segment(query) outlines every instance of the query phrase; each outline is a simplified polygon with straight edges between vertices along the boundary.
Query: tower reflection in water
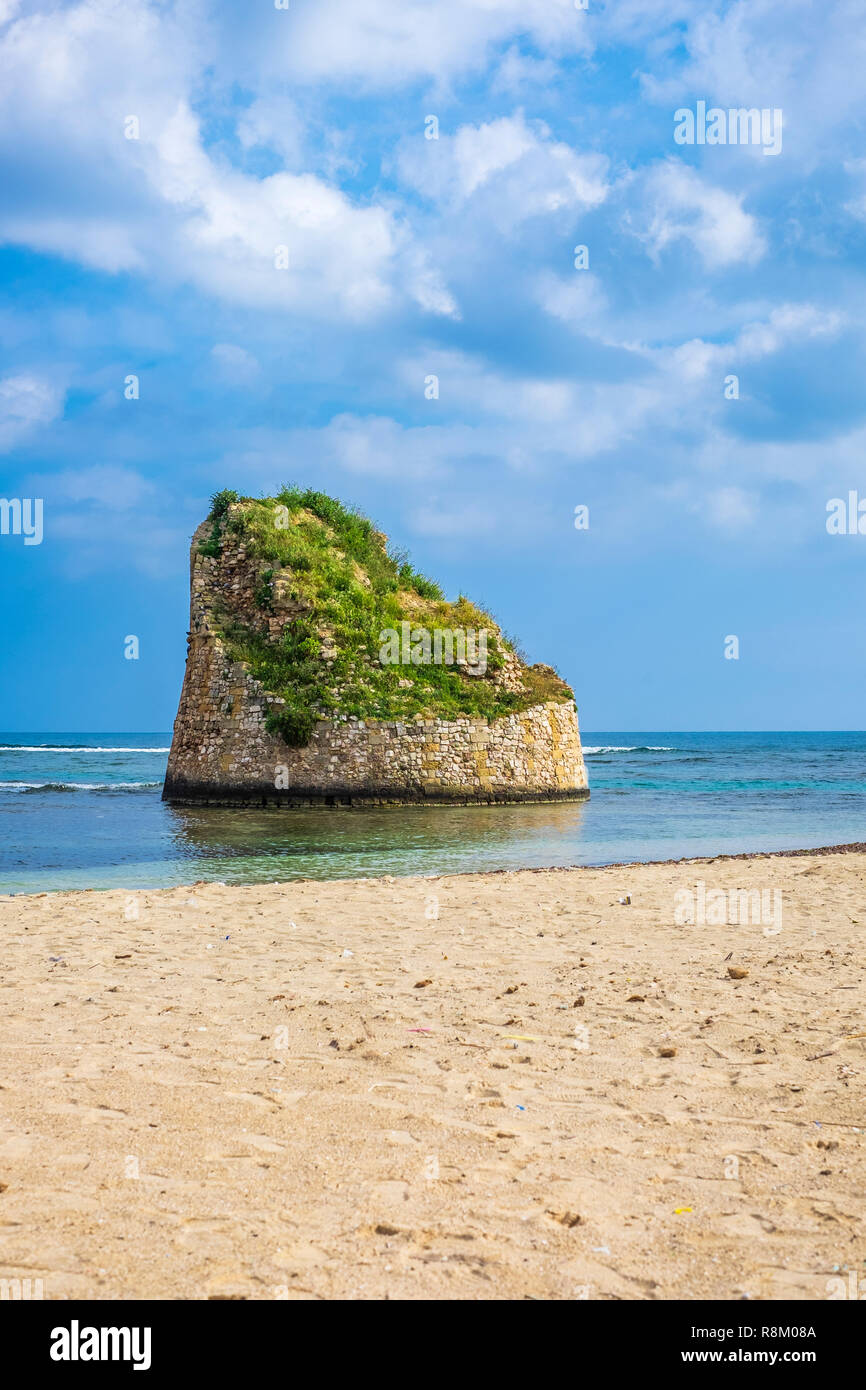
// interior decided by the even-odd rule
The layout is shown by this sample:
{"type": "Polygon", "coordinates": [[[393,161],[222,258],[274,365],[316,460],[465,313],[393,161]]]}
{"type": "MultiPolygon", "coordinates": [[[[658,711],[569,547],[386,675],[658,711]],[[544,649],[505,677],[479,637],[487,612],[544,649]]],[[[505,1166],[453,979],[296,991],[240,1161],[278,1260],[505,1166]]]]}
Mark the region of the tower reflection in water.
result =
{"type": "Polygon", "coordinates": [[[459,872],[568,865],[579,861],[582,821],[591,802],[502,806],[273,809],[167,807],[174,851],[190,865],[199,864],[200,876],[242,882],[306,878],[321,879],[459,872]]]}

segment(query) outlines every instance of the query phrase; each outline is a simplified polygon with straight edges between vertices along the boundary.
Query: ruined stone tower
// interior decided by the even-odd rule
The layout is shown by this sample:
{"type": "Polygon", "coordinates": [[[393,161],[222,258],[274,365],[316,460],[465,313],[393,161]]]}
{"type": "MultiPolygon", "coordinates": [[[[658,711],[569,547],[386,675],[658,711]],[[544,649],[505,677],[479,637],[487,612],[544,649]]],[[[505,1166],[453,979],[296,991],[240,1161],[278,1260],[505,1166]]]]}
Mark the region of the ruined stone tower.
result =
{"type": "Polygon", "coordinates": [[[174,803],[227,805],[355,805],[423,802],[457,804],[579,799],[589,796],[573,693],[550,667],[525,665],[493,619],[463,598],[449,604],[435,584],[414,572],[404,556],[389,553],[385,538],[367,520],[320,493],[288,489],[272,500],[238,499],[234,493],[217,494],[210,516],[196,530],[191,547],[191,616],[186,670],[162,796],[174,803]]]}

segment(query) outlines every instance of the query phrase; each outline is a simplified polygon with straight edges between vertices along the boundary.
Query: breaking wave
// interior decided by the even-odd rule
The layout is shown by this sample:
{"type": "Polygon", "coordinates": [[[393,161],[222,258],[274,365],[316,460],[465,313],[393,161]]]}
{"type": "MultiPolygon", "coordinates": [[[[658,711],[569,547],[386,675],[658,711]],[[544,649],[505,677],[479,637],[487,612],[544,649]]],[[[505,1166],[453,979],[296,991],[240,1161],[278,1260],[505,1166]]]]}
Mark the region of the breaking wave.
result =
{"type": "Polygon", "coordinates": [[[662,751],[678,751],[674,746],[649,746],[645,745],[635,746],[590,746],[584,745],[582,750],[585,755],[619,753],[648,753],[662,751]]]}
{"type": "Polygon", "coordinates": [[[0,752],[46,752],[69,753],[166,753],[170,752],[170,747],[108,747],[85,745],[56,745],[52,744],[34,745],[23,745],[4,743],[0,743],[0,752]]]}
{"type": "Polygon", "coordinates": [[[106,791],[136,791],[158,787],[162,785],[160,781],[100,783],[0,781],[0,791],[33,792],[106,791]]]}

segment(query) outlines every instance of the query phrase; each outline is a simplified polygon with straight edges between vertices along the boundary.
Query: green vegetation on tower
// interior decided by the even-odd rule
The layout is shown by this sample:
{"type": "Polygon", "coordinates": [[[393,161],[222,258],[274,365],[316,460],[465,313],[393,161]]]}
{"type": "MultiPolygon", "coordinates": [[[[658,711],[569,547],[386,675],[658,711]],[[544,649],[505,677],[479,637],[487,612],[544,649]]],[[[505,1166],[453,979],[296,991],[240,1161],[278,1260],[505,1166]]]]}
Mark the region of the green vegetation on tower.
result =
{"type": "Polygon", "coordinates": [[[418,716],[454,719],[463,716],[494,719],[548,700],[573,701],[572,690],[547,667],[519,666],[523,690],[508,689],[497,676],[508,661],[513,669],[520,658],[493,618],[463,596],[449,603],[437,584],[414,570],[405,552],[389,547],[383,534],[361,513],[316,490],[286,487],[274,498],[243,498],[229,489],[214,495],[209,516],[210,536],[199,545],[200,552],[218,562],[228,535],[242,543],[248,557],[261,564],[254,595],[258,613],[248,622],[227,611],[214,614],[229,659],[244,663],[269,694],[285,703],[272,705],[267,717],[268,728],[294,747],[307,744],[317,720],[351,715],[366,720],[408,721],[418,716]],[[486,671],[472,676],[456,664],[387,664],[379,660],[383,631],[400,629],[404,621],[415,629],[487,632],[486,671]],[[290,604],[292,615],[276,639],[268,632],[266,617],[290,604]]]}

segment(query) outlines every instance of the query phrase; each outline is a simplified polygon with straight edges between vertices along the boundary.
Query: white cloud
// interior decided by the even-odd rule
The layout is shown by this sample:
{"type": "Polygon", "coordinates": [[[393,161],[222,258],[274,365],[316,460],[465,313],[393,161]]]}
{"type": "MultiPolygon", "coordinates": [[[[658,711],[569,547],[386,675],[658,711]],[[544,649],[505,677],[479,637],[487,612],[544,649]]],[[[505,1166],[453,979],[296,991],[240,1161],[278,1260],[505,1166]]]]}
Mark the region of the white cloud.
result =
{"type": "Polygon", "coordinates": [[[429,255],[426,251],[411,245],[406,251],[403,258],[406,271],[406,282],[413,298],[423,311],[441,316],[460,319],[461,315],[456,299],[447,286],[441,270],[431,263],[429,255]]]}
{"type": "Polygon", "coordinates": [[[409,401],[418,402],[427,368],[440,374],[442,397],[425,405],[430,424],[407,424],[385,415],[338,414],[322,429],[284,431],[235,446],[232,458],[245,478],[266,482],[289,456],[300,466],[335,469],[346,473],[408,485],[412,480],[462,478],[471,460],[472,469],[540,476],[608,452],[626,441],[640,439],[648,424],[670,410],[665,389],[656,383],[577,382],[568,379],[507,376],[487,369],[483,362],[458,353],[442,353],[398,363],[399,378],[409,401]],[[449,411],[449,418],[442,423],[441,409],[449,411]],[[473,423],[462,422],[471,409],[473,423]]]}
{"type": "Polygon", "coordinates": [[[649,202],[649,212],[641,234],[655,257],[680,241],[691,242],[708,268],[718,269],[742,262],[752,264],[761,258],[767,248],[754,217],[742,209],[742,197],[708,183],[689,166],[671,160],[652,168],[644,182],[644,193],[649,202]]]}
{"type": "MultiPolygon", "coordinates": [[[[454,441],[436,427],[405,427],[389,417],[361,417],[346,413],[334,418],[318,438],[335,464],[348,472],[371,477],[401,479],[441,475],[443,466],[447,468],[454,441]]],[[[473,434],[472,428],[459,426],[455,431],[465,447],[473,434]]]]}
{"type": "Polygon", "coordinates": [[[765,320],[748,323],[728,342],[711,343],[697,338],[671,348],[639,350],[663,370],[671,373],[682,382],[700,382],[712,371],[733,370],[741,364],[760,361],[804,341],[832,338],[839,332],[845,321],[841,312],[823,310],[811,304],[782,304],[771,311],[765,320]]]}
{"type": "Polygon", "coordinates": [[[8,376],[0,380],[0,450],[9,451],[24,442],[44,426],[49,424],[61,414],[65,392],[53,382],[33,375],[23,373],[8,376]]]}
{"type": "Polygon", "coordinates": [[[363,87],[403,87],[429,78],[443,82],[486,66],[493,49],[513,39],[527,36],[534,47],[556,57],[589,50],[593,34],[586,15],[574,7],[573,0],[438,0],[434,5],[425,0],[320,0],[316,4],[299,6],[268,26],[269,46],[264,58],[269,67],[304,83],[353,81],[363,87]]]}
{"type": "Polygon", "coordinates": [[[506,92],[516,95],[530,89],[548,86],[554,81],[557,75],[557,63],[549,59],[540,59],[531,57],[521,52],[517,45],[512,45],[501,60],[492,81],[492,90],[506,92]]]}
{"type": "Polygon", "coordinates": [[[76,260],[94,269],[115,273],[148,269],[149,259],[134,240],[141,235],[141,228],[135,229],[124,222],[89,217],[71,212],[66,216],[40,215],[21,215],[11,210],[4,215],[0,212],[0,241],[10,244],[25,245],[38,251],[76,260]]]}
{"type": "Polygon", "coordinates": [[[523,458],[558,453],[571,457],[582,457],[607,450],[630,435],[646,417],[647,412],[664,398],[660,385],[577,380],[572,377],[512,375],[491,368],[480,358],[453,351],[441,351],[407,359],[397,365],[397,372],[410,400],[417,398],[420,384],[430,371],[440,378],[440,399],[429,408],[468,413],[483,422],[483,436],[490,441],[490,451],[497,456],[515,460],[521,468],[523,458]]]}
{"type": "Polygon", "coordinates": [[[309,174],[276,173],[259,181],[230,169],[218,169],[201,147],[197,123],[187,107],[180,107],[161,133],[149,176],[162,197],[180,212],[173,248],[176,268],[216,294],[260,306],[301,307],[312,303],[360,319],[384,309],[391,297],[390,272],[397,249],[398,232],[384,208],[354,206],[346,195],[309,174]],[[286,268],[277,268],[280,247],[285,247],[286,268]]]}
{"type": "Polygon", "coordinates": [[[841,311],[827,311],[811,304],[792,304],[781,305],[772,310],[766,322],[747,324],[737,338],[734,346],[737,353],[745,360],[756,360],[779,351],[790,343],[817,338],[828,338],[837,334],[845,321],[845,317],[841,311]]]}
{"type": "Polygon", "coordinates": [[[295,165],[300,163],[303,147],[304,125],[294,102],[283,93],[257,97],[243,113],[238,122],[237,131],[239,140],[244,148],[266,147],[278,152],[288,164],[295,165]]]}
{"type": "Polygon", "coordinates": [[[479,126],[462,126],[453,140],[453,152],[457,189],[462,197],[467,197],[494,175],[514,164],[538,144],[527,127],[523,115],[513,118],[504,118],[479,126]]]}
{"type": "Polygon", "coordinates": [[[522,112],[479,125],[463,125],[453,137],[441,132],[439,140],[403,142],[399,167],[404,181],[437,202],[454,209],[471,204],[475,215],[485,216],[505,230],[536,216],[567,210],[596,208],[608,195],[606,157],[596,153],[577,153],[570,145],[554,140],[543,122],[528,123],[522,112]]]}

